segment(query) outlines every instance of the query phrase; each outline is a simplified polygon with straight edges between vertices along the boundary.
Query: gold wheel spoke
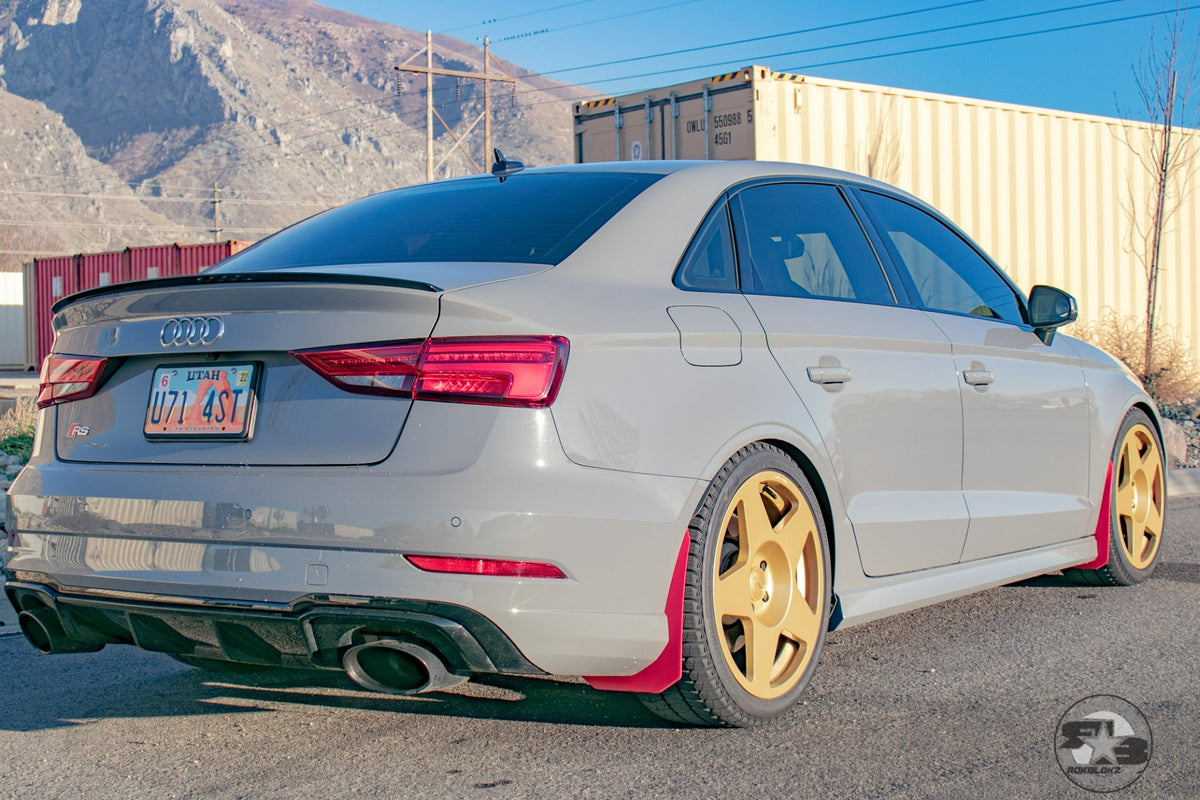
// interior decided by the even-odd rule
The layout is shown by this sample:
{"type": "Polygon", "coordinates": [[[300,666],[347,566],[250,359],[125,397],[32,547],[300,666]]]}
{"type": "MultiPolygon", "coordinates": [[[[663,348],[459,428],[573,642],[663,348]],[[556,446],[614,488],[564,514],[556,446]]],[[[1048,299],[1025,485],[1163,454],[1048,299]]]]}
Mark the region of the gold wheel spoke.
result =
{"type": "Polygon", "coordinates": [[[1116,498],[1117,506],[1117,511],[1120,516],[1128,516],[1134,507],[1136,496],[1136,491],[1131,480],[1119,486],[1118,486],[1116,498]]]}
{"type": "Polygon", "coordinates": [[[1146,520],[1134,528],[1136,539],[1131,550],[1132,560],[1135,567],[1142,569],[1149,565],[1156,551],[1163,524],[1163,517],[1161,508],[1156,504],[1150,503],[1146,520]]]}
{"type": "Polygon", "coordinates": [[[762,625],[752,622],[745,625],[746,645],[746,677],[749,683],[762,694],[770,689],[770,683],[779,641],[779,632],[762,625]]]}
{"type": "Polygon", "coordinates": [[[751,481],[741,487],[734,499],[738,513],[740,544],[739,562],[743,560],[760,547],[763,542],[770,536],[773,528],[762,497],[762,481],[751,481]]]}
{"type": "Polygon", "coordinates": [[[1141,565],[1142,555],[1145,548],[1145,543],[1144,528],[1136,522],[1131,521],[1131,523],[1126,530],[1125,543],[1126,549],[1131,561],[1136,566],[1141,565]]]}
{"type": "Polygon", "coordinates": [[[1124,465],[1125,469],[1127,475],[1131,474],[1140,459],[1136,447],[1136,439],[1132,436],[1127,436],[1126,440],[1122,444],[1120,460],[1124,465]]]}
{"type": "Polygon", "coordinates": [[[748,579],[752,568],[743,558],[743,563],[734,567],[722,576],[718,576],[714,588],[714,608],[719,624],[723,616],[733,616],[747,621],[753,612],[748,586],[748,579]]]}
{"type": "Polygon", "coordinates": [[[805,551],[812,547],[816,547],[816,523],[811,513],[805,508],[797,508],[788,517],[781,521],[779,533],[779,542],[789,563],[795,565],[803,565],[805,551]]]}
{"type": "Polygon", "coordinates": [[[1151,443],[1146,448],[1144,457],[1139,448],[1134,448],[1134,453],[1137,460],[1138,467],[1149,475],[1154,476],[1158,471],[1160,457],[1157,448],[1151,443]]]}
{"type": "MultiPolygon", "coordinates": [[[[803,645],[801,652],[811,649],[819,636],[821,623],[821,604],[818,597],[815,612],[809,602],[814,598],[806,598],[797,587],[793,592],[793,597],[787,615],[783,621],[782,628],[785,635],[803,645]]],[[[821,592],[824,588],[818,580],[814,586],[814,591],[821,592]]]]}
{"type": "Polygon", "coordinates": [[[1123,448],[1123,458],[1125,462],[1127,472],[1131,479],[1139,470],[1143,469],[1143,457],[1141,452],[1140,441],[1136,434],[1136,429],[1128,437],[1123,448]]]}
{"type": "Polygon", "coordinates": [[[1162,508],[1160,502],[1150,502],[1147,517],[1144,524],[1144,528],[1148,534],[1157,537],[1161,534],[1164,524],[1164,517],[1162,508]]]}

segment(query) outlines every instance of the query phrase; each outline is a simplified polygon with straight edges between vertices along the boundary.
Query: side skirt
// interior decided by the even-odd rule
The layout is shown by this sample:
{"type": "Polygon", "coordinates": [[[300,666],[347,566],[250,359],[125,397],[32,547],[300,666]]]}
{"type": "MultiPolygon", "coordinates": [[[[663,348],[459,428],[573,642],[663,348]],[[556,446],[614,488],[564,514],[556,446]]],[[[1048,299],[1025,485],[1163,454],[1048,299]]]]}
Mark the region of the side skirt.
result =
{"type": "Polygon", "coordinates": [[[1095,558],[1096,538],[1089,536],[1060,544],[944,567],[869,581],[866,585],[847,591],[838,591],[842,619],[837,628],[843,628],[983,590],[1081,564],[1095,558]]]}

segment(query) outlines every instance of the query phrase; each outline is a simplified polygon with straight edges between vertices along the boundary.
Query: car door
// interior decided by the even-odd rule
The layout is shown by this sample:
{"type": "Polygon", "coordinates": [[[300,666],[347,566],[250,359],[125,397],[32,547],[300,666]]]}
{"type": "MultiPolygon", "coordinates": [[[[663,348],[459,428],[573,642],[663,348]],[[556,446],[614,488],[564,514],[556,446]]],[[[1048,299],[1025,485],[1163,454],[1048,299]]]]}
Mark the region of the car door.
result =
{"type": "Polygon", "coordinates": [[[962,400],[964,439],[962,486],[971,521],[962,560],[966,561],[1084,536],[1091,505],[1088,500],[1090,403],[1080,360],[1064,338],[1045,344],[1027,324],[1023,299],[1001,272],[943,220],[912,204],[882,193],[860,191],[859,197],[870,213],[909,290],[951,341],[962,400]]]}
{"type": "Polygon", "coordinates": [[[924,312],[898,305],[883,267],[840,187],[830,184],[780,181],[753,185],[734,193],[731,202],[742,289],[766,331],[768,347],[817,424],[836,475],[866,574],[887,575],[956,563],[964,545],[968,520],[961,492],[962,412],[949,340],[924,312]]]}

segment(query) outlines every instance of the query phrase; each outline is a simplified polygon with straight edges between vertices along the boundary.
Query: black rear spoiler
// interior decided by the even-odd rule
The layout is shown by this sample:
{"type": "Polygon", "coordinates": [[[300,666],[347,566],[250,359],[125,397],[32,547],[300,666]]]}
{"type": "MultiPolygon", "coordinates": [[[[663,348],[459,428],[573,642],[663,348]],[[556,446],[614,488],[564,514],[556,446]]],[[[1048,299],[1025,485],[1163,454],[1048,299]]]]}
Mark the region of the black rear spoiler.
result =
{"type": "Polygon", "coordinates": [[[341,274],[275,271],[238,273],[208,273],[115,283],[79,292],[68,296],[55,303],[51,309],[54,314],[80,300],[115,294],[176,287],[219,284],[284,282],[345,284],[389,286],[431,292],[444,291],[441,287],[425,282],[408,279],[356,274],[341,274]]]}

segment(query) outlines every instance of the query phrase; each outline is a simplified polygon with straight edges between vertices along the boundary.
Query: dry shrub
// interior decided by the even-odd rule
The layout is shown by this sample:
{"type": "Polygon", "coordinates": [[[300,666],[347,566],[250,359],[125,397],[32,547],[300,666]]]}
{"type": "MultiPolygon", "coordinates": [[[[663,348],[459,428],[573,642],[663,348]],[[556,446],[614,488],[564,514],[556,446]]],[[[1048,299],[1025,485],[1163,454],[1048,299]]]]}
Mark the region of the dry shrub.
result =
{"type": "Polygon", "coordinates": [[[0,452],[20,456],[23,460],[28,460],[33,440],[37,414],[35,400],[32,395],[25,394],[16,397],[16,406],[0,416],[0,452]]]}
{"type": "Polygon", "coordinates": [[[1122,316],[1110,310],[1100,320],[1077,325],[1071,334],[1106,351],[1121,361],[1142,380],[1148,393],[1161,405],[1181,405],[1194,403],[1200,395],[1200,370],[1197,366],[1195,354],[1187,342],[1177,338],[1173,327],[1162,324],[1156,325],[1152,344],[1151,369],[1148,374],[1145,368],[1145,321],[1131,316],[1122,316]]]}

